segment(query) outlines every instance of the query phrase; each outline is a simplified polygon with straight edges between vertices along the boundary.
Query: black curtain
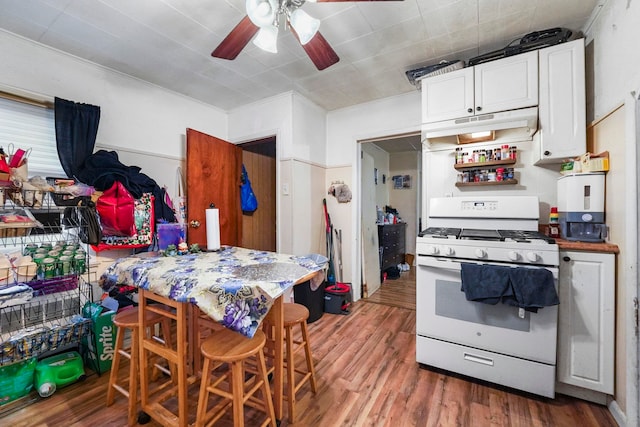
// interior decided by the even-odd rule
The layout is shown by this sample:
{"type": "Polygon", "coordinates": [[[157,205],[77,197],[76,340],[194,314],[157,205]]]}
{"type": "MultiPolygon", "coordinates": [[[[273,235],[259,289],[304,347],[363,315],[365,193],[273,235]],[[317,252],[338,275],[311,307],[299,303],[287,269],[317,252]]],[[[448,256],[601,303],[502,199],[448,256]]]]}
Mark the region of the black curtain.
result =
{"type": "Polygon", "coordinates": [[[61,164],[68,177],[73,178],[81,168],[86,158],[92,154],[94,149],[100,116],[100,107],[61,99],[56,97],[54,105],[55,109],[55,125],[57,149],[61,164]]]}

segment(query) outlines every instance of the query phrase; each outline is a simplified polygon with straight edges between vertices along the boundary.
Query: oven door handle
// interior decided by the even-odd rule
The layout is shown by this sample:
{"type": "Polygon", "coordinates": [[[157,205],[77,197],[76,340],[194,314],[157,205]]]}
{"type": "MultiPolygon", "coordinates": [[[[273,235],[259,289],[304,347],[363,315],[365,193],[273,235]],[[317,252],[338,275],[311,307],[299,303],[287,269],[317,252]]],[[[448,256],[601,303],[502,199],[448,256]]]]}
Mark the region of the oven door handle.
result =
{"type": "MultiPolygon", "coordinates": [[[[440,270],[446,270],[456,272],[460,272],[461,270],[462,261],[448,258],[440,258],[431,256],[417,255],[417,266],[424,268],[436,268],[440,270]]],[[[537,266],[517,265],[518,267],[533,268],[544,268],[550,271],[553,275],[554,279],[558,279],[558,268],[549,266],[537,266]]],[[[505,265],[500,263],[493,263],[484,261],[464,260],[464,263],[470,263],[482,265],[505,265]]],[[[512,267],[517,266],[512,264],[512,267]]]]}
{"type": "Polygon", "coordinates": [[[482,364],[489,366],[494,366],[494,361],[493,359],[475,355],[465,352],[464,351],[463,358],[467,361],[482,364]]]}
{"type": "Polygon", "coordinates": [[[424,256],[418,255],[417,260],[417,265],[420,267],[429,267],[448,270],[460,272],[461,268],[461,262],[455,260],[444,258],[440,258],[429,256],[424,256]]]}

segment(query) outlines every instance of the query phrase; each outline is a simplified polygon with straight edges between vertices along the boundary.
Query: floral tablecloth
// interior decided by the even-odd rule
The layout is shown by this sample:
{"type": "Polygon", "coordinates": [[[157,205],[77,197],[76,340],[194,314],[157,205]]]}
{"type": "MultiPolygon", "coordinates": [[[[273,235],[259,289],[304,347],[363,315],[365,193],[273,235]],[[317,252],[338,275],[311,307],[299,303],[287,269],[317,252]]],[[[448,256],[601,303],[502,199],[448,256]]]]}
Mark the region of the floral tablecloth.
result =
{"type": "Polygon", "coordinates": [[[146,253],[120,258],[105,270],[100,280],[101,287],[107,292],[117,286],[128,285],[144,289],[180,302],[187,302],[195,304],[205,313],[225,326],[250,337],[254,334],[276,299],[287,289],[304,277],[323,268],[308,257],[295,256],[235,247],[225,247],[218,251],[174,256],[146,253]]]}

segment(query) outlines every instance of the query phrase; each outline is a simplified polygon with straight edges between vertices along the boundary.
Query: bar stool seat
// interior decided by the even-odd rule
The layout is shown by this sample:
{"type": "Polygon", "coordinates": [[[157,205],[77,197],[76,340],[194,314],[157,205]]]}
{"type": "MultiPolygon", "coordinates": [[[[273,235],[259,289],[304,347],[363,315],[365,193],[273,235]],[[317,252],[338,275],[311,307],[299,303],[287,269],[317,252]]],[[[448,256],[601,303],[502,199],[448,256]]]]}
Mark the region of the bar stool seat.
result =
{"type": "MultiPolygon", "coordinates": [[[[139,311],[136,307],[120,311],[114,318],[114,325],[118,328],[117,333],[113,359],[110,374],[107,395],[107,406],[113,405],[116,391],[128,398],[128,426],[136,425],[136,408],[139,398],[137,391],[139,372],[139,336],[140,332],[139,311]],[[121,362],[121,356],[129,360],[129,366],[128,385],[118,383],[118,375],[121,362]],[[124,348],[124,337],[129,330],[131,343],[129,347],[124,348]]],[[[162,340],[170,344],[170,330],[169,323],[160,316],[153,313],[144,313],[148,325],[160,325],[160,330],[162,334],[162,340]]],[[[153,367],[168,372],[155,363],[153,367]]]]}
{"type": "Polygon", "coordinates": [[[313,394],[317,392],[317,384],[315,375],[315,371],[308,334],[307,323],[309,316],[309,310],[303,305],[295,303],[284,303],[285,354],[286,390],[285,396],[288,403],[288,417],[290,423],[294,423],[296,416],[295,406],[296,400],[296,393],[308,380],[310,383],[313,394]],[[306,369],[300,369],[296,368],[295,359],[295,355],[303,349],[305,355],[306,369]],[[294,329],[297,325],[300,329],[301,339],[294,339],[294,329]]]}
{"type": "Polygon", "coordinates": [[[267,338],[261,330],[257,330],[253,337],[249,338],[228,329],[213,331],[209,338],[205,340],[201,347],[201,352],[204,358],[201,383],[196,420],[196,426],[211,425],[222,417],[231,405],[233,411],[234,427],[244,427],[244,405],[249,406],[266,413],[266,419],[260,426],[276,426],[275,414],[268,380],[263,350],[267,338]],[[207,411],[211,393],[223,398],[207,411]],[[262,399],[255,397],[260,390],[262,399]],[[227,369],[223,369],[223,364],[227,364],[227,369]]]}

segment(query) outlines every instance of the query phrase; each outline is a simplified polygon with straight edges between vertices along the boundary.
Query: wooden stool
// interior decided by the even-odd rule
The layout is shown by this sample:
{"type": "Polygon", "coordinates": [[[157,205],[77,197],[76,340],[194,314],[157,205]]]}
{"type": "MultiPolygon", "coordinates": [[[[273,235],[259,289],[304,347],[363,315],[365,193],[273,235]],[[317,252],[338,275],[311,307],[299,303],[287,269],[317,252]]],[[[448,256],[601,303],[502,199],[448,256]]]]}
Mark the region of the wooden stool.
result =
{"type": "MultiPolygon", "coordinates": [[[[187,314],[190,310],[191,304],[179,302],[157,294],[151,291],[139,288],[139,308],[145,313],[151,312],[158,315],[170,323],[173,331],[175,327],[175,338],[170,345],[166,345],[143,333],[140,339],[140,380],[141,408],[144,413],[163,426],[172,426],[187,427],[189,423],[189,410],[188,387],[197,383],[197,377],[189,374],[193,366],[190,361],[189,330],[187,314]],[[170,365],[175,368],[169,381],[158,381],[152,384],[148,371],[148,362],[154,357],[160,357],[168,361],[170,365]]],[[[150,325],[147,317],[138,317],[142,325],[141,330],[150,325]]]]}
{"type": "Polygon", "coordinates": [[[233,407],[234,427],[244,427],[244,408],[245,404],[266,413],[266,420],[260,425],[263,427],[267,425],[276,426],[275,414],[267,375],[263,350],[266,339],[262,330],[257,330],[253,338],[248,338],[228,329],[215,331],[201,346],[201,350],[204,360],[196,420],[196,426],[211,425],[223,416],[229,406],[233,407]],[[207,411],[210,393],[220,396],[224,399],[215,405],[211,410],[207,411]],[[228,368],[222,375],[212,372],[226,363],[228,368]],[[262,400],[256,398],[255,393],[260,389],[262,396],[262,400]],[[251,363],[250,359],[255,359],[255,363],[251,363]],[[226,386],[220,386],[226,382],[226,386]]]}
{"type": "MultiPolygon", "coordinates": [[[[107,407],[113,404],[116,391],[128,398],[128,426],[136,425],[136,406],[138,401],[137,387],[138,389],[139,345],[139,335],[140,331],[139,314],[138,308],[136,307],[122,311],[115,316],[113,322],[118,327],[114,353],[114,357],[111,368],[107,394],[107,407]],[[129,360],[129,381],[126,388],[118,383],[118,374],[120,366],[121,356],[129,360]],[[131,332],[131,344],[128,348],[124,348],[124,339],[127,329],[131,332]]],[[[160,324],[163,340],[168,341],[170,346],[170,331],[168,322],[164,321],[161,317],[153,314],[147,314],[148,324],[153,326],[160,324]]],[[[153,366],[160,368],[157,364],[153,366]]]]}
{"type": "Polygon", "coordinates": [[[288,416],[290,424],[295,422],[295,404],[296,400],[295,395],[306,381],[310,381],[312,392],[317,393],[317,385],[315,375],[315,371],[308,337],[307,320],[309,316],[309,310],[303,305],[295,303],[284,303],[285,354],[286,390],[285,396],[288,402],[288,416]],[[295,355],[299,350],[304,350],[306,362],[306,370],[296,369],[295,362],[295,355]],[[299,325],[301,333],[301,340],[293,340],[293,330],[296,325],[299,325]],[[296,383],[296,374],[301,374],[302,376],[296,383]]]}

